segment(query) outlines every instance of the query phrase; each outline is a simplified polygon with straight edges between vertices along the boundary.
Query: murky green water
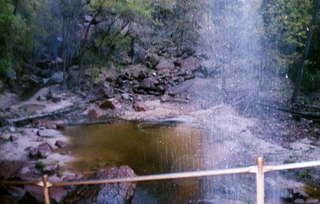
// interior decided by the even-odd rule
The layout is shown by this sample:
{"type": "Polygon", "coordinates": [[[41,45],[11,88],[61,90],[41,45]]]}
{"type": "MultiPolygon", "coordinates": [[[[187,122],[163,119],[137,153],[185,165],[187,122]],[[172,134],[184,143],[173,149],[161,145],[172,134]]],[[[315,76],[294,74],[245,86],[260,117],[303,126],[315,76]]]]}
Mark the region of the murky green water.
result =
{"type": "MultiPolygon", "coordinates": [[[[143,125],[136,123],[129,122],[110,125],[99,125],[67,128],[65,133],[70,136],[72,145],[71,150],[77,159],[76,161],[70,164],[69,168],[73,171],[79,172],[86,175],[90,175],[100,168],[122,165],[129,165],[139,175],[198,170],[202,169],[201,143],[202,131],[198,129],[185,125],[180,125],[172,127],[153,125],[143,125]]],[[[134,203],[186,203],[195,201],[198,197],[200,192],[200,184],[197,179],[188,179],[188,180],[149,182],[139,183],[136,191],[134,203]]]]}
{"type": "MultiPolygon", "coordinates": [[[[71,139],[71,150],[76,159],[74,162],[70,163],[68,167],[71,171],[80,173],[89,176],[95,173],[98,169],[123,165],[128,165],[133,168],[137,175],[147,175],[152,174],[210,169],[228,168],[241,166],[241,162],[248,159],[253,160],[249,155],[245,154],[246,150],[244,146],[242,154],[227,155],[228,151],[221,141],[217,140],[211,141],[213,136],[204,130],[195,128],[185,124],[177,124],[172,126],[170,123],[147,123],[121,122],[123,123],[101,125],[70,127],[65,130],[65,134],[69,135],[71,139]],[[223,162],[232,167],[218,165],[223,162]],[[232,160],[224,161],[227,157],[232,160]],[[208,167],[208,162],[213,165],[208,167]]],[[[144,203],[164,203],[168,204],[185,203],[248,203],[255,202],[255,178],[253,174],[249,175],[233,175],[196,179],[189,179],[151,182],[142,182],[138,183],[133,203],[137,204],[144,203]],[[205,198],[216,198],[207,202],[205,198]]],[[[292,197],[292,191],[290,185],[284,188],[276,185],[270,185],[270,182],[266,182],[266,196],[268,203],[289,203],[281,198],[292,197]]],[[[306,192],[314,198],[318,191],[314,190],[310,193],[310,188],[301,190],[301,192],[306,192]]],[[[267,178],[279,178],[278,172],[267,174],[267,178]]],[[[255,165],[249,162],[244,166],[255,165]]]]}

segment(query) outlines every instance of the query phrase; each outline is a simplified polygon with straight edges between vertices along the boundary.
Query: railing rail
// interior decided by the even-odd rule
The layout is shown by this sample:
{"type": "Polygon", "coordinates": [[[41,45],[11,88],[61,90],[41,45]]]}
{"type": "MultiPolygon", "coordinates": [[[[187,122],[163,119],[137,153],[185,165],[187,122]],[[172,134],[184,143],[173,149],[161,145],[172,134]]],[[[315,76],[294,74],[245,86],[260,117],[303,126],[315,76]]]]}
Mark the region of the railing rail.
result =
{"type": "Polygon", "coordinates": [[[54,187],[70,186],[79,185],[97,184],[118,183],[138,182],[145,181],[167,180],[176,179],[203,177],[236,174],[245,174],[249,173],[256,174],[256,184],[257,204],[264,204],[264,175],[266,172],[286,170],[305,168],[320,166],[320,160],[314,161],[296,163],[277,165],[264,166],[264,158],[260,157],[256,160],[257,166],[252,166],[240,168],[225,169],[217,170],[212,170],[194,171],[188,172],[172,173],[140,176],[120,178],[95,180],[76,181],[56,183],[52,183],[48,180],[48,176],[44,175],[40,181],[29,182],[19,181],[0,181],[0,184],[11,185],[35,185],[43,188],[43,191],[46,204],[50,204],[49,188],[54,187]]]}

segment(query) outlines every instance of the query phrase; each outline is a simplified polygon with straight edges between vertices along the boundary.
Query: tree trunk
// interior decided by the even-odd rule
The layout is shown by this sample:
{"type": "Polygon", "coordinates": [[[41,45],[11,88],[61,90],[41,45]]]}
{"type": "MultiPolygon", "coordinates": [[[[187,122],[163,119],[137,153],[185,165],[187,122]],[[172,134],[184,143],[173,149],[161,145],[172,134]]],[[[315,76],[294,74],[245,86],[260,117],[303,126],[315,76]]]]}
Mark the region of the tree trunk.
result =
{"type": "Polygon", "coordinates": [[[301,89],[304,73],[305,66],[305,62],[308,58],[309,53],[311,44],[311,41],[316,28],[315,28],[317,21],[317,14],[319,6],[319,2],[318,0],[314,0],[314,8],[312,16],[312,19],[309,32],[307,38],[304,49],[303,57],[300,63],[300,67],[299,68],[297,77],[293,94],[291,101],[293,103],[295,103],[297,99],[298,96],[300,95],[301,89]]]}

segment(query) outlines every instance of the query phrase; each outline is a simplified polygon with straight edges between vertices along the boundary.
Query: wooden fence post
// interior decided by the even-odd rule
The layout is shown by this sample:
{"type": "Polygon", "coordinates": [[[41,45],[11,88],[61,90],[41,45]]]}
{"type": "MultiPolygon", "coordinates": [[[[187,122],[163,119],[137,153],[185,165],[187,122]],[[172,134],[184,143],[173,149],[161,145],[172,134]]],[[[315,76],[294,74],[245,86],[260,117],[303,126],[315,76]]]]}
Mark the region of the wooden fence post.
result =
{"type": "Polygon", "coordinates": [[[48,176],[46,175],[45,174],[42,178],[42,182],[43,186],[42,185],[44,195],[45,203],[46,204],[50,204],[49,188],[51,185],[48,180],[48,176]]]}
{"type": "Polygon", "coordinates": [[[256,186],[257,200],[257,204],[264,204],[264,199],[265,195],[264,188],[264,159],[262,157],[258,157],[256,162],[257,162],[256,182],[256,186]]]}

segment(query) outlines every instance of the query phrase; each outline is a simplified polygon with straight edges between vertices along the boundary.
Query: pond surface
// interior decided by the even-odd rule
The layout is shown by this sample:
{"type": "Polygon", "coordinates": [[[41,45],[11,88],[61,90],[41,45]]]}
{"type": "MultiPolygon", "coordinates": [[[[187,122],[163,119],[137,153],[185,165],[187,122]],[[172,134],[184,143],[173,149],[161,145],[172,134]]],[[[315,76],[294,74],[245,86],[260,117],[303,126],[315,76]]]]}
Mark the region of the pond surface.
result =
{"type": "MultiPolygon", "coordinates": [[[[123,165],[128,165],[133,168],[137,175],[143,175],[211,169],[222,169],[249,166],[254,165],[254,156],[248,154],[248,147],[238,145],[233,148],[233,145],[225,145],[231,143],[236,145],[236,138],[230,138],[224,141],[220,138],[203,129],[196,128],[187,124],[173,124],[165,122],[153,123],[123,122],[115,124],[70,127],[65,130],[65,134],[71,136],[71,152],[77,159],[68,166],[71,171],[80,173],[89,176],[94,174],[98,169],[123,165]]],[[[138,183],[133,203],[137,204],[144,203],[173,203],[255,203],[255,175],[233,175],[203,178],[149,182],[142,182],[138,183]]],[[[279,187],[276,182],[287,183],[286,179],[279,173],[274,172],[266,174],[266,203],[295,203],[293,195],[296,191],[291,188],[301,188],[294,183],[279,187]],[[294,202],[287,202],[284,198],[288,197],[294,202]]],[[[306,188],[297,192],[308,192],[306,188]]],[[[319,192],[314,190],[313,195],[319,192]]]]}
{"type": "MultiPolygon", "coordinates": [[[[198,170],[202,169],[202,162],[201,149],[203,131],[187,125],[181,125],[165,126],[154,124],[127,122],[110,125],[99,125],[76,127],[68,127],[64,133],[70,136],[72,145],[71,150],[77,159],[68,167],[73,171],[77,172],[90,176],[100,168],[124,165],[129,165],[139,175],[198,170]]],[[[199,198],[200,184],[197,179],[186,179],[188,180],[171,181],[149,182],[139,183],[135,194],[134,203],[189,203],[199,198]]]]}

